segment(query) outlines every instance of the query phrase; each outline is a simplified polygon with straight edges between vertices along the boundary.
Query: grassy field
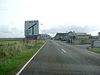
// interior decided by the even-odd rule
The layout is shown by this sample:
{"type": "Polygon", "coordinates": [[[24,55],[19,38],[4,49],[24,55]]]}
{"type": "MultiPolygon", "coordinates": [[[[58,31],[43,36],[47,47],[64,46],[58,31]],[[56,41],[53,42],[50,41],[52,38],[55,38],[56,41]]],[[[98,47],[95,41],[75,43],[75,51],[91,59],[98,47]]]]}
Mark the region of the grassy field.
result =
{"type": "Polygon", "coordinates": [[[92,47],[88,48],[88,50],[98,53],[100,53],[100,48],[90,48],[92,47]]]}
{"type": "Polygon", "coordinates": [[[34,40],[29,40],[31,41],[0,41],[0,75],[5,75],[10,72],[14,70],[22,63],[33,55],[45,42],[43,41],[37,41],[37,43],[36,45],[34,40]]]}

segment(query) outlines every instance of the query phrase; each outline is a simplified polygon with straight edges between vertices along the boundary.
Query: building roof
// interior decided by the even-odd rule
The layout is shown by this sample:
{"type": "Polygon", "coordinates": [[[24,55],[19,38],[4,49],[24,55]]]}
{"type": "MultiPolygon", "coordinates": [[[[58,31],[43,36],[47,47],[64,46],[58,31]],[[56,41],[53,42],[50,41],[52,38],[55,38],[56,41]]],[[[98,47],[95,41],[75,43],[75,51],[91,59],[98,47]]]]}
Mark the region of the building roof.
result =
{"type": "Polygon", "coordinates": [[[55,36],[55,37],[60,36],[65,36],[69,33],[57,33],[55,36]]]}
{"type": "Polygon", "coordinates": [[[84,33],[75,33],[76,35],[81,36],[90,36],[90,34],[84,33]]]}

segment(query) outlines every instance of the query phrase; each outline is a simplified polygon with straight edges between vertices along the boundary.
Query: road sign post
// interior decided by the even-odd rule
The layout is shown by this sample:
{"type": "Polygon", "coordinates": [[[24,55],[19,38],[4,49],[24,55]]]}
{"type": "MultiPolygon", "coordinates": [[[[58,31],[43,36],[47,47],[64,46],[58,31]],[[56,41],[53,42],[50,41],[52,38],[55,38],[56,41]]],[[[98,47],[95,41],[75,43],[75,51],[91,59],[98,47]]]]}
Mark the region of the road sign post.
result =
{"type": "Polygon", "coordinates": [[[37,43],[37,38],[39,34],[39,21],[38,20],[35,20],[31,21],[25,21],[25,37],[28,39],[34,39],[35,41],[35,46],[37,43]]]}

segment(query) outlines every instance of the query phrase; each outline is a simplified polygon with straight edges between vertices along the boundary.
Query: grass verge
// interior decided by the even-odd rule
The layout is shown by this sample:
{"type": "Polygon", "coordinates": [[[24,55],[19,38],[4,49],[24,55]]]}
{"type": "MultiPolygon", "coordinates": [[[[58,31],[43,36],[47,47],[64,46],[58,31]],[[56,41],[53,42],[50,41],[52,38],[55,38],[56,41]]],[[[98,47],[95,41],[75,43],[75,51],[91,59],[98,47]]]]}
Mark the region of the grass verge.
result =
{"type": "Polygon", "coordinates": [[[91,51],[98,53],[100,53],[100,48],[93,48],[89,47],[88,50],[91,51]]]}
{"type": "Polygon", "coordinates": [[[5,62],[1,63],[0,64],[0,75],[6,75],[10,72],[14,70],[22,63],[33,55],[44,43],[42,42],[40,43],[39,43],[35,46],[33,46],[35,47],[24,51],[21,53],[19,53],[21,54],[17,56],[10,59],[10,58],[5,60],[5,62]]]}

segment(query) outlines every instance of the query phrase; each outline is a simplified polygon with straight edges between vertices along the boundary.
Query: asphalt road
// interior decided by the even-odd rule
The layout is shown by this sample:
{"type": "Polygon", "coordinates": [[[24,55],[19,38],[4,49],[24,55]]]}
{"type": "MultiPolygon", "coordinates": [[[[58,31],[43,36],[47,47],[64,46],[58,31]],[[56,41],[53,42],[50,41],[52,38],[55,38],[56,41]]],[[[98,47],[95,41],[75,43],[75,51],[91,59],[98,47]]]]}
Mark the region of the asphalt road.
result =
{"type": "Polygon", "coordinates": [[[47,43],[35,57],[26,67],[21,73],[20,75],[100,75],[100,54],[99,54],[92,52],[85,50],[87,49],[82,49],[79,47],[77,47],[70,45],[64,43],[59,41],[48,41],[47,43]]]}

